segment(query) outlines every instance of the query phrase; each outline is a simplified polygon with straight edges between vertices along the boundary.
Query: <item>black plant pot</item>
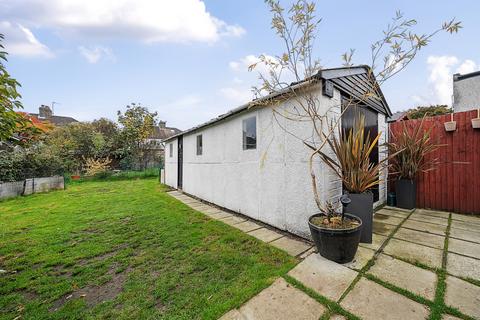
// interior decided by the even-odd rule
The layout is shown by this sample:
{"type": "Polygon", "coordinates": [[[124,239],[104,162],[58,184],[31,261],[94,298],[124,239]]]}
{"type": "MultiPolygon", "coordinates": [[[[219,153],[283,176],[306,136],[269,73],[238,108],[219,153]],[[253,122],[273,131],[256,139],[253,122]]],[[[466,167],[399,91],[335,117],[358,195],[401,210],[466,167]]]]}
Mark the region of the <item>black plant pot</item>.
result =
{"type": "Polygon", "coordinates": [[[361,234],[362,226],[362,222],[360,218],[349,214],[345,214],[346,217],[359,221],[359,225],[357,227],[350,229],[331,229],[318,226],[311,223],[312,218],[317,217],[325,217],[321,214],[315,214],[309,218],[309,226],[311,234],[320,255],[330,260],[340,263],[346,263],[352,261],[355,256],[358,246],[361,234]]]}
{"type": "Polygon", "coordinates": [[[372,234],[373,212],[373,192],[367,191],[363,193],[349,193],[348,196],[352,201],[344,208],[344,212],[351,214],[360,218],[362,222],[363,226],[360,241],[362,243],[372,243],[372,234]]]}
{"type": "Polygon", "coordinates": [[[414,209],[416,206],[416,183],[414,180],[404,179],[400,179],[395,182],[396,193],[397,199],[397,207],[407,209],[414,209]]]}

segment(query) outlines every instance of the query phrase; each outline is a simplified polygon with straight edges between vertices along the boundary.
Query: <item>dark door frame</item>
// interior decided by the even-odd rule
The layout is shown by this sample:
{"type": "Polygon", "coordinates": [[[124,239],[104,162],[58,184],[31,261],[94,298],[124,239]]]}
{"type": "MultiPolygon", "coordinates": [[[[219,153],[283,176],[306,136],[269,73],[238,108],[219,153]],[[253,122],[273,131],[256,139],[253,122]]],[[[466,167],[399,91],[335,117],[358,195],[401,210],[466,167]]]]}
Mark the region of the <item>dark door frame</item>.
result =
{"type": "Polygon", "coordinates": [[[179,136],[177,139],[177,188],[182,190],[183,186],[183,136],[179,136]]]}

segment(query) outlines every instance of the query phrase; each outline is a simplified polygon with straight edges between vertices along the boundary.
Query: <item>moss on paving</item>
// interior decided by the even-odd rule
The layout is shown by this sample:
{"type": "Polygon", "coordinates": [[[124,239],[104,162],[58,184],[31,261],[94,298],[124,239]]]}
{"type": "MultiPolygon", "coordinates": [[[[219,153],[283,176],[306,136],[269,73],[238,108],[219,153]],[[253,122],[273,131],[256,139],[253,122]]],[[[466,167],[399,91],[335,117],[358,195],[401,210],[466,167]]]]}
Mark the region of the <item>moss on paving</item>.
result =
{"type": "Polygon", "coordinates": [[[159,185],[156,179],[71,184],[67,190],[18,198],[0,202],[0,268],[7,272],[0,275],[0,319],[10,319],[20,316],[24,319],[91,319],[102,318],[122,319],[143,318],[178,319],[215,319],[232,308],[238,307],[293,267],[298,261],[286,254],[218,221],[214,221],[167,195],[163,186],[159,185]],[[118,291],[106,302],[101,302],[107,294],[100,289],[118,291]],[[100,297],[97,301],[90,299],[95,293],[100,297]]]}

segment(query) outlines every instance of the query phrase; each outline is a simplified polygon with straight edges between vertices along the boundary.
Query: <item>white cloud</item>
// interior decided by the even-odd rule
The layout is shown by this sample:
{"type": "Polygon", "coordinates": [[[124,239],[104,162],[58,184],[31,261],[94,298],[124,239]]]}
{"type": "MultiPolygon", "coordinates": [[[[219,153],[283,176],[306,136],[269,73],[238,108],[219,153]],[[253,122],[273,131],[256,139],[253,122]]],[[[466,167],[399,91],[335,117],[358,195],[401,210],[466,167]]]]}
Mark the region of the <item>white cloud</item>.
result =
{"type": "MultiPolygon", "coordinates": [[[[269,68],[263,63],[261,61],[257,56],[250,54],[236,61],[229,62],[229,68],[236,72],[247,71],[250,66],[257,64],[254,70],[260,73],[264,74],[268,72],[269,68]]],[[[272,63],[277,63],[278,59],[272,56],[268,55],[264,55],[266,58],[266,60],[272,63]]]]}
{"type": "Polygon", "coordinates": [[[12,23],[8,21],[0,21],[0,30],[5,36],[5,47],[6,51],[13,55],[16,55],[28,57],[35,57],[33,56],[49,58],[54,56],[49,48],[38,40],[32,32],[31,30],[18,23],[12,23]]]}
{"type": "Polygon", "coordinates": [[[435,103],[451,105],[451,100],[453,92],[453,69],[457,73],[468,73],[476,70],[478,67],[474,61],[468,59],[461,62],[457,57],[444,55],[446,56],[429,56],[427,62],[430,74],[428,80],[431,92],[431,98],[420,96],[421,97],[416,96],[418,101],[431,101],[431,103],[435,103]],[[458,67],[454,69],[457,65],[458,67]]]}
{"type": "Polygon", "coordinates": [[[470,73],[475,71],[478,70],[478,66],[477,65],[474,61],[467,59],[456,69],[456,72],[462,74],[470,73]]]}
{"type": "Polygon", "coordinates": [[[241,87],[237,86],[238,87],[229,87],[221,88],[220,91],[221,96],[226,99],[231,103],[235,105],[239,105],[244,104],[252,100],[253,96],[252,92],[250,88],[241,87]]]}
{"type": "Polygon", "coordinates": [[[115,61],[115,57],[111,49],[107,47],[100,46],[96,46],[88,48],[89,47],[80,46],[78,49],[81,55],[90,63],[94,64],[98,62],[98,61],[102,59],[104,60],[115,61]]]}
{"type": "Polygon", "coordinates": [[[59,34],[92,37],[122,38],[135,39],[148,43],[163,42],[202,42],[213,43],[225,36],[239,37],[246,33],[244,29],[237,25],[231,25],[211,15],[207,10],[204,2],[199,0],[177,0],[173,1],[131,0],[21,0],[12,1],[0,0],[0,6],[3,15],[38,26],[50,28],[59,34]]]}

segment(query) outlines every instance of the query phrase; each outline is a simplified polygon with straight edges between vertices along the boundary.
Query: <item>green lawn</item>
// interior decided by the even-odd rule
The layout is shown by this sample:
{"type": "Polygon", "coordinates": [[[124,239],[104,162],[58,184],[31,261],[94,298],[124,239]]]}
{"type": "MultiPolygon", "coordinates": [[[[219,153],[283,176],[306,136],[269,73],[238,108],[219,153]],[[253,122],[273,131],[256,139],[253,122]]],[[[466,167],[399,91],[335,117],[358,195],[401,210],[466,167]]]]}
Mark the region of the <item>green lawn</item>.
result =
{"type": "Polygon", "coordinates": [[[0,319],[10,319],[20,316],[25,319],[70,319],[91,318],[114,319],[145,319],[154,318],[177,319],[216,319],[228,310],[239,306],[293,267],[298,262],[283,252],[267,245],[221,222],[212,220],[166,194],[166,189],[154,179],[76,183],[69,186],[67,190],[18,198],[0,202],[0,269],[4,270],[0,275],[0,319]]]}

